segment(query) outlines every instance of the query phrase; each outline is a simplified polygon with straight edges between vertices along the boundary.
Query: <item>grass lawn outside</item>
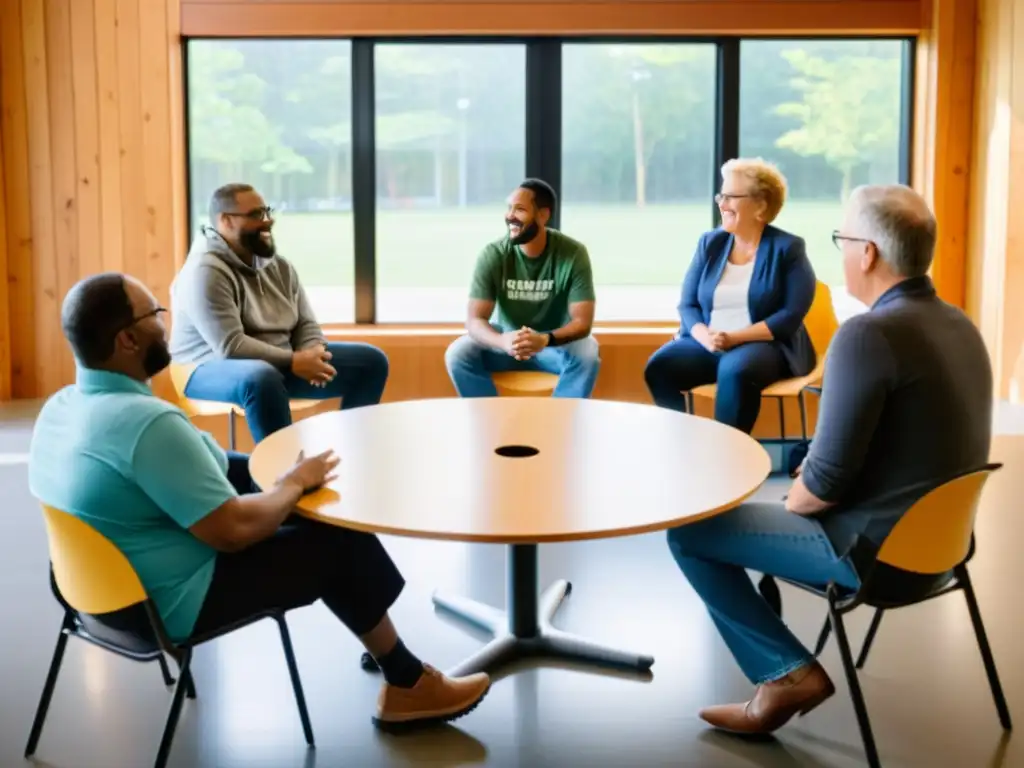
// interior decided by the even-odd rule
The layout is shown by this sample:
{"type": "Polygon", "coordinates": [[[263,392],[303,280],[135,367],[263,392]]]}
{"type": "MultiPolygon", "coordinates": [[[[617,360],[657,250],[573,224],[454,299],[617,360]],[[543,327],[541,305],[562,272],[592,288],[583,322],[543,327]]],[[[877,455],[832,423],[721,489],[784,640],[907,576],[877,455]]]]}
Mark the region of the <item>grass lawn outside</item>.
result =
{"type": "MultiPolygon", "coordinates": [[[[584,242],[589,250],[598,292],[598,319],[674,320],[680,286],[699,236],[711,226],[711,203],[637,206],[572,205],[571,201],[562,209],[562,231],[584,242]]],[[[462,320],[471,272],[481,247],[504,233],[503,204],[488,206],[426,210],[380,210],[377,216],[377,257],[378,319],[385,322],[426,322],[462,320]]],[[[352,213],[284,213],[276,219],[275,236],[280,252],[294,263],[323,322],[351,322],[354,275],[352,213]]],[[[817,277],[833,287],[842,285],[841,258],[831,241],[831,232],[840,226],[843,204],[836,202],[790,200],[775,225],[804,237],[817,277]]]]}

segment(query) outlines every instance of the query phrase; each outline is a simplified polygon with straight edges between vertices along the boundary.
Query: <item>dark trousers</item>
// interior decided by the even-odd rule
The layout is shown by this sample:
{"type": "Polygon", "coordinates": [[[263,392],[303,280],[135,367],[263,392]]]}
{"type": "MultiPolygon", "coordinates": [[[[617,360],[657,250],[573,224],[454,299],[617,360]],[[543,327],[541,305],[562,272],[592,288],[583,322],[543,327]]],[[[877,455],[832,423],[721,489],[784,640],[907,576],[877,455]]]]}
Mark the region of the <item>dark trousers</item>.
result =
{"type": "MultiPolygon", "coordinates": [[[[272,536],[239,552],[218,554],[212,582],[193,630],[194,637],[221,629],[256,613],[273,609],[287,610],[311,604],[319,598],[352,633],[363,636],[377,625],[399,596],[406,583],[377,536],[293,516],[272,536]]],[[[246,455],[230,453],[229,479],[241,494],[254,491],[246,455]]]]}
{"type": "Polygon", "coordinates": [[[690,336],[669,341],[653,354],[645,368],[645,382],[656,405],[679,411],[686,411],[686,398],[682,393],[701,385],[716,383],[715,419],[750,434],[759,414],[762,391],[768,386],[791,375],[788,365],[777,346],[770,342],[753,342],[741,345],[723,353],[711,353],[690,336]]]}

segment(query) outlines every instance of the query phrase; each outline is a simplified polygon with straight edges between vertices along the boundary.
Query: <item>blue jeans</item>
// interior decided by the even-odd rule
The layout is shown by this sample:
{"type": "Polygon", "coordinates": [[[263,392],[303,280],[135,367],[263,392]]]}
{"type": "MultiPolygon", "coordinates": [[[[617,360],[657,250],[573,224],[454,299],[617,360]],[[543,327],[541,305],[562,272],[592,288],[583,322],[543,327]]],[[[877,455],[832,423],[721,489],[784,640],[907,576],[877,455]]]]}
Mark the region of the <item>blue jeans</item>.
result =
{"type": "Polygon", "coordinates": [[[667,343],[654,353],[647,363],[644,374],[648,389],[656,405],[679,411],[686,411],[686,400],[682,392],[705,384],[716,383],[715,420],[750,434],[760,412],[762,389],[790,375],[788,366],[779,349],[772,342],[754,342],[743,344],[723,353],[711,353],[692,337],[685,336],[667,343]]]}
{"type": "Polygon", "coordinates": [[[789,512],[780,503],[747,503],[725,513],[668,531],[669,547],[678,565],[706,606],[717,629],[745,675],[755,684],[778,679],[813,660],[813,656],[792,633],[756,589],[745,569],[822,587],[831,582],[854,591],[861,583],[852,565],[838,557],[819,522],[814,518],[789,512]]]}
{"type": "Polygon", "coordinates": [[[286,370],[262,360],[248,359],[225,359],[208,361],[199,365],[190,378],[184,393],[187,398],[232,403],[244,408],[249,429],[255,442],[259,443],[267,436],[291,424],[290,399],[328,399],[341,397],[341,410],[379,403],[388,377],[389,365],[387,357],[379,348],[363,343],[345,343],[332,342],[326,345],[332,356],[330,363],[337,371],[335,378],[323,387],[316,387],[286,370]]]}
{"type": "Polygon", "coordinates": [[[556,374],[560,377],[553,393],[553,397],[578,398],[590,398],[600,367],[598,342],[590,336],[562,346],[545,348],[529,360],[519,361],[503,351],[485,347],[466,335],[454,341],[446,351],[445,360],[449,375],[460,397],[497,397],[497,390],[491,378],[491,373],[511,371],[541,371],[556,374]]]}

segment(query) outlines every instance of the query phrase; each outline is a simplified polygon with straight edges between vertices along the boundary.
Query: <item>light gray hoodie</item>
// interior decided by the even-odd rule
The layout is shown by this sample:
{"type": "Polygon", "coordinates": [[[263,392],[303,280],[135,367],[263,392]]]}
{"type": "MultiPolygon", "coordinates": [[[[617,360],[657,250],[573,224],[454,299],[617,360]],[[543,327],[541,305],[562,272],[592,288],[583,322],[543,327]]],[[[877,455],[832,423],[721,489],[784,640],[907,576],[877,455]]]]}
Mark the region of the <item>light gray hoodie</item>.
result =
{"type": "Polygon", "coordinates": [[[254,267],[247,266],[213,228],[203,227],[193,242],[183,267],[171,285],[171,321],[170,350],[175,363],[197,363],[215,359],[261,359],[281,367],[289,368],[293,351],[326,342],[294,267],[280,255],[269,259],[254,257],[254,267]]]}

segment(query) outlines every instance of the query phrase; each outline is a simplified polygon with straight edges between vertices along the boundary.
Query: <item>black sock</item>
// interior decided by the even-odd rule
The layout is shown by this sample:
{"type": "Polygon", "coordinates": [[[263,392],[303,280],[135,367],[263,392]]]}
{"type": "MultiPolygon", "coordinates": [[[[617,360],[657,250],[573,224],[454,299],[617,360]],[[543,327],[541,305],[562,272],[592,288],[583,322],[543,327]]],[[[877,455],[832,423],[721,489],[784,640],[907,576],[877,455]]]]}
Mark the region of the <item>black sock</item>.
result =
{"type": "Polygon", "coordinates": [[[423,663],[407,649],[402,640],[398,640],[391,651],[377,660],[378,664],[387,683],[402,688],[412,688],[418,681],[423,673],[423,663]]]}

